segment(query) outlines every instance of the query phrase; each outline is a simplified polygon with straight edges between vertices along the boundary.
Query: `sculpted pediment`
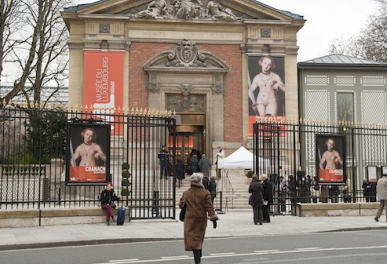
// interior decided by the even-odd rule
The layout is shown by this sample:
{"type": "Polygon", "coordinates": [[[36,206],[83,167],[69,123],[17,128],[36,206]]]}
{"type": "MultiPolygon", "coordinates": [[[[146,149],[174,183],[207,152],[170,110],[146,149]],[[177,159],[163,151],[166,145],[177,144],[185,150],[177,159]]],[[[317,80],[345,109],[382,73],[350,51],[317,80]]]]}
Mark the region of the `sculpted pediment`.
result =
{"type": "Polygon", "coordinates": [[[144,66],[145,71],[180,71],[184,70],[209,71],[228,72],[229,68],[222,60],[210,53],[200,50],[196,47],[195,43],[185,39],[179,43],[177,45],[173,50],[163,52],[153,58],[147,62],[144,66]]]}
{"type": "Polygon", "coordinates": [[[149,75],[148,86],[149,92],[154,93],[159,92],[160,88],[163,84],[161,80],[161,76],[170,76],[169,80],[173,79],[175,83],[169,83],[167,87],[174,87],[185,95],[187,95],[193,90],[197,88],[198,80],[204,78],[207,86],[209,85],[214,93],[219,94],[225,94],[224,75],[229,71],[229,67],[220,59],[211,53],[201,50],[196,47],[195,43],[186,39],[177,44],[177,45],[173,50],[162,52],[149,60],[144,66],[144,71],[149,75]],[[196,76],[201,76],[200,78],[196,76]]]}
{"type": "Polygon", "coordinates": [[[235,0],[233,1],[225,0],[136,0],[106,0],[93,3],[66,8],[63,13],[74,12],[80,15],[117,15],[121,18],[126,17],[130,19],[177,20],[182,19],[186,20],[207,21],[220,20],[226,22],[234,22],[238,21],[262,19],[269,20],[282,20],[286,21],[302,19],[302,16],[297,15],[290,12],[278,10],[274,8],[252,0],[235,0]]]}

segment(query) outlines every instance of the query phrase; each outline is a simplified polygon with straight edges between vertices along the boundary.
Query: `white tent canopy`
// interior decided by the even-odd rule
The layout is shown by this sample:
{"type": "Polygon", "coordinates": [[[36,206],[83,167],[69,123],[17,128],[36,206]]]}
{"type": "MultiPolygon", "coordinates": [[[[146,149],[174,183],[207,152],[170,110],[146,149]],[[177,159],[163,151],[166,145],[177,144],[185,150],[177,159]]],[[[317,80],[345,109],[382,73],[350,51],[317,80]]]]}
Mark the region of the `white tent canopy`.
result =
{"type": "MultiPolygon", "coordinates": [[[[218,167],[218,168],[223,169],[253,169],[254,165],[254,156],[252,153],[242,146],[240,148],[219,162],[218,167]]],[[[263,167],[269,167],[269,161],[265,159],[261,158],[259,158],[259,165],[263,167]]]]}

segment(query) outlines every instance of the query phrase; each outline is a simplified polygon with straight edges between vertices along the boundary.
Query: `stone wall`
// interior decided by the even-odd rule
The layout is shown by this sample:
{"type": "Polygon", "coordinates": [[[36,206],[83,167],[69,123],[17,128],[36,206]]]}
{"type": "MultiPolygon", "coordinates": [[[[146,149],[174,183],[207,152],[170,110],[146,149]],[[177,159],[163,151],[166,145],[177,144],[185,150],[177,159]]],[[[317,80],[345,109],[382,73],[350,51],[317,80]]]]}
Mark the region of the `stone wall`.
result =
{"type": "Polygon", "coordinates": [[[375,215],[378,207],[380,203],[330,203],[326,204],[322,203],[314,204],[304,204],[300,203],[297,207],[297,215],[304,217],[311,217],[334,216],[368,216],[375,215]]]}

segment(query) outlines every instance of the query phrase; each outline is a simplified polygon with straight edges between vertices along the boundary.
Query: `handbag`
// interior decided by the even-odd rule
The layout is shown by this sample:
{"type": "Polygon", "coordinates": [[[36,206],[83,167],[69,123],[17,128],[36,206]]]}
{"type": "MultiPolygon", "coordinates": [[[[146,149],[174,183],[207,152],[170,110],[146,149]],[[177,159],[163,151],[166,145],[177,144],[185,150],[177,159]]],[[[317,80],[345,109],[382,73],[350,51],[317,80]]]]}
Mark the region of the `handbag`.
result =
{"type": "Polygon", "coordinates": [[[186,206],[185,195],[184,193],[183,203],[179,216],[180,221],[184,222],[185,215],[186,211],[186,206]]]}
{"type": "Polygon", "coordinates": [[[250,204],[248,205],[252,205],[252,195],[250,195],[248,203],[250,204]]]}
{"type": "Polygon", "coordinates": [[[114,209],[118,206],[112,201],[110,203],[111,208],[114,209]]]}

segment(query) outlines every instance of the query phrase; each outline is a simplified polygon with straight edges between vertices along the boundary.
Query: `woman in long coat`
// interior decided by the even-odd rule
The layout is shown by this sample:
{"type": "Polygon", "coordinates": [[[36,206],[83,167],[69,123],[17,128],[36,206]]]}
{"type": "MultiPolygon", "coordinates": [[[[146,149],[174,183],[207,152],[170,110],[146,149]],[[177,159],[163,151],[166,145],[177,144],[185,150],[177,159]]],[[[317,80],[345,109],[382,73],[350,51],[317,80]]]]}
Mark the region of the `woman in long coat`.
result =
{"type": "Polygon", "coordinates": [[[192,174],[194,173],[199,172],[198,161],[197,156],[195,155],[193,155],[190,161],[190,173],[192,174]]]}
{"type": "Polygon", "coordinates": [[[179,159],[177,160],[176,169],[176,178],[178,182],[178,186],[179,188],[181,184],[183,179],[185,178],[185,168],[183,163],[181,159],[179,159]]]}
{"type": "Polygon", "coordinates": [[[262,207],[264,203],[263,200],[263,189],[262,184],[258,181],[258,177],[255,173],[252,177],[252,181],[249,186],[249,190],[248,190],[251,195],[249,200],[249,204],[253,207],[253,214],[254,224],[257,225],[258,221],[262,226],[263,216],[262,207]]]}
{"type": "Polygon", "coordinates": [[[191,184],[189,189],[183,193],[182,197],[180,198],[179,207],[182,208],[184,199],[186,204],[186,210],[184,222],[184,242],[186,251],[192,251],[195,259],[195,263],[201,263],[202,249],[207,223],[207,212],[211,221],[215,221],[219,219],[215,213],[211,199],[210,192],[204,188],[201,182],[202,178],[202,173],[194,173],[190,178],[191,184]]]}

